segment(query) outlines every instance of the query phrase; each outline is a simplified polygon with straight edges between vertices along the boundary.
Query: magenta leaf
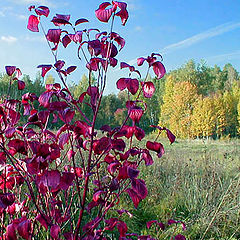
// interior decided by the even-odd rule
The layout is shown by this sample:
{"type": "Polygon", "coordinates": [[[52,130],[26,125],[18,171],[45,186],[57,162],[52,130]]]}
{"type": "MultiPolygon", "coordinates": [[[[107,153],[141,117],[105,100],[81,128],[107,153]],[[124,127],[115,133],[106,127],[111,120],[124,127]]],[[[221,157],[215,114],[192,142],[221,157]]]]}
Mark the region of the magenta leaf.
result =
{"type": "Polygon", "coordinates": [[[154,82],[141,82],[143,93],[144,97],[149,98],[151,98],[153,95],[155,91],[155,87],[153,83],[154,82]]]}
{"type": "Polygon", "coordinates": [[[116,12],[116,16],[119,16],[121,19],[123,27],[125,25],[127,21],[129,16],[128,13],[127,9],[125,8],[127,8],[127,4],[123,2],[113,1],[113,4],[118,6],[120,9],[120,10],[117,14],[116,12]]]}
{"type": "Polygon", "coordinates": [[[48,230],[48,224],[46,220],[48,220],[48,217],[46,216],[43,217],[41,214],[38,214],[36,218],[36,219],[41,225],[42,226],[47,230],[48,230]]]}
{"type": "Polygon", "coordinates": [[[70,35],[65,35],[62,39],[62,43],[65,48],[69,45],[67,44],[70,44],[72,40],[71,39],[69,36],[70,35]]]}
{"type": "Polygon", "coordinates": [[[14,228],[16,228],[15,224],[9,224],[6,229],[6,239],[13,240],[17,240],[17,236],[15,231],[16,229],[14,228]]]}
{"type": "Polygon", "coordinates": [[[38,25],[40,21],[39,21],[38,17],[34,15],[30,15],[28,21],[28,23],[27,28],[31,31],[35,32],[39,32],[38,25]]]}
{"type": "Polygon", "coordinates": [[[6,72],[8,76],[12,76],[16,70],[16,66],[5,66],[6,72]]]}
{"type": "Polygon", "coordinates": [[[14,140],[10,140],[7,145],[8,145],[9,149],[13,155],[16,153],[20,153],[24,155],[27,155],[27,149],[26,149],[24,141],[23,141],[19,139],[12,139],[14,140]]]}
{"type": "Polygon", "coordinates": [[[166,129],[167,136],[171,144],[175,141],[176,138],[174,134],[168,129],[166,129]]]}
{"type": "Polygon", "coordinates": [[[137,65],[140,66],[143,64],[146,59],[146,58],[141,57],[137,59],[137,65]]]}
{"type": "Polygon", "coordinates": [[[65,64],[65,61],[61,60],[58,60],[54,65],[58,71],[59,70],[62,69],[65,64]]]}
{"type": "Polygon", "coordinates": [[[106,8],[111,5],[109,2],[104,2],[104,4],[103,2],[95,12],[95,14],[98,19],[103,22],[108,22],[113,12],[113,8],[107,9],[106,8]]]}
{"type": "Polygon", "coordinates": [[[98,56],[101,52],[102,44],[97,38],[96,40],[88,41],[88,50],[91,55],[93,55],[98,56]]]}
{"type": "Polygon", "coordinates": [[[157,223],[157,220],[150,220],[152,221],[148,221],[146,224],[147,228],[149,229],[152,225],[153,223],[157,223]]]}
{"type": "Polygon", "coordinates": [[[184,236],[180,234],[176,235],[174,239],[177,240],[186,240],[185,236],[184,236]]]}
{"type": "Polygon", "coordinates": [[[137,139],[140,141],[145,137],[145,133],[144,130],[136,126],[135,125],[134,133],[137,139]]]}
{"type": "Polygon", "coordinates": [[[38,65],[37,68],[42,68],[42,72],[41,75],[43,78],[50,69],[51,71],[52,65],[38,65]]]}
{"type": "Polygon", "coordinates": [[[53,22],[55,26],[59,26],[68,24],[72,24],[68,21],[70,20],[70,15],[66,15],[56,14],[56,16],[54,16],[51,22],[53,22]]]}
{"type": "Polygon", "coordinates": [[[136,208],[137,208],[141,200],[142,200],[134,190],[130,188],[129,188],[126,190],[132,200],[135,207],[136,208]]]}
{"type": "Polygon", "coordinates": [[[15,195],[11,193],[0,193],[0,209],[2,208],[4,209],[13,204],[15,200],[15,195]]]}
{"type": "Polygon", "coordinates": [[[134,106],[136,107],[132,107],[130,110],[129,117],[130,118],[132,119],[134,123],[138,123],[140,120],[142,116],[144,111],[142,111],[144,110],[140,107],[134,106]]]}
{"type": "Polygon", "coordinates": [[[148,166],[153,164],[153,159],[148,150],[145,150],[142,154],[142,158],[145,162],[145,165],[148,166]]]}
{"type": "Polygon", "coordinates": [[[132,188],[138,195],[141,199],[147,198],[146,197],[148,193],[148,191],[145,183],[144,180],[140,179],[132,179],[132,188]]]}
{"type": "Polygon", "coordinates": [[[39,7],[35,9],[36,14],[40,16],[43,15],[46,17],[48,17],[48,16],[50,12],[48,7],[44,6],[39,6],[39,7]]]}
{"type": "Polygon", "coordinates": [[[166,71],[164,66],[161,62],[157,61],[153,63],[152,64],[153,70],[158,79],[162,78],[165,74],[166,72],[166,71]]]}
{"type": "Polygon", "coordinates": [[[71,186],[75,177],[75,174],[70,172],[63,172],[61,178],[60,183],[59,185],[61,189],[66,190],[71,186]]]}
{"type": "Polygon", "coordinates": [[[47,40],[56,44],[58,44],[60,40],[61,33],[61,29],[49,29],[47,34],[46,36],[47,40]]]}
{"type": "Polygon", "coordinates": [[[59,171],[57,170],[50,170],[52,171],[47,171],[47,185],[52,188],[55,189],[57,188],[60,182],[60,180],[61,176],[59,171]]]}
{"type": "Polygon", "coordinates": [[[161,143],[155,142],[147,141],[146,146],[148,149],[154,151],[158,153],[158,156],[159,158],[163,156],[161,155],[163,155],[165,151],[163,145],[161,143]]]}
{"type": "Polygon", "coordinates": [[[117,228],[119,232],[120,236],[120,238],[123,237],[127,236],[126,235],[126,233],[128,229],[126,223],[120,220],[119,221],[117,225],[117,228]]]}
{"type": "Polygon", "coordinates": [[[45,92],[41,94],[38,100],[41,106],[45,107],[46,109],[49,105],[49,101],[53,94],[53,92],[49,91],[45,91],[45,92]]]}
{"type": "Polygon", "coordinates": [[[131,167],[127,167],[127,173],[130,179],[132,179],[137,178],[139,174],[139,170],[135,169],[131,167]]]}
{"type": "Polygon", "coordinates": [[[73,72],[73,70],[74,72],[77,67],[75,66],[71,66],[66,69],[67,74],[69,74],[73,72]]]}
{"type": "Polygon", "coordinates": [[[61,230],[59,226],[60,225],[55,224],[51,226],[50,230],[50,234],[53,239],[60,239],[58,238],[60,231],[61,233],[61,230]]]}
{"type": "Polygon", "coordinates": [[[19,90],[23,90],[25,87],[25,82],[24,81],[18,80],[18,88],[19,90]]]}
{"type": "Polygon", "coordinates": [[[75,25],[76,26],[82,23],[89,22],[87,19],[83,18],[76,20],[75,25]]]}
{"type": "Polygon", "coordinates": [[[17,230],[20,236],[25,239],[28,240],[30,236],[32,228],[32,225],[30,220],[24,220],[20,222],[17,227],[17,230]]]}
{"type": "Polygon", "coordinates": [[[117,45],[120,45],[121,49],[120,47],[120,51],[125,45],[125,40],[121,37],[120,36],[120,35],[114,32],[111,33],[111,38],[119,44],[117,45]]]}

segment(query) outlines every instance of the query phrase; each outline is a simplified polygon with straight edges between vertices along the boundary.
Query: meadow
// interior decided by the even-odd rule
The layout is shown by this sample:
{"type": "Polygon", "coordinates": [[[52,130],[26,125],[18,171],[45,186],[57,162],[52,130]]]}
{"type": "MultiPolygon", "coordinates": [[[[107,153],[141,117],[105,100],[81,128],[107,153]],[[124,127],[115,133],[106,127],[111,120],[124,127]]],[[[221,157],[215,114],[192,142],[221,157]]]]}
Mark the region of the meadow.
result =
{"type": "MultiPolygon", "coordinates": [[[[133,218],[126,218],[129,228],[129,232],[135,232],[140,231],[144,234],[148,233],[145,222],[155,219],[159,221],[165,222],[169,219],[181,220],[186,224],[187,230],[183,234],[190,240],[233,240],[240,239],[240,177],[239,173],[240,167],[240,140],[234,140],[215,141],[211,140],[179,140],[171,146],[163,139],[166,153],[161,159],[156,158],[153,166],[143,167],[141,173],[141,177],[145,180],[148,187],[149,193],[148,197],[138,205],[138,209],[130,208],[133,218]]],[[[182,233],[181,225],[177,230],[171,228],[163,233],[160,229],[154,236],[158,239],[167,239],[173,230],[182,233]]],[[[154,229],[151,228],[152,234],[154,235],[154,229]]]]}

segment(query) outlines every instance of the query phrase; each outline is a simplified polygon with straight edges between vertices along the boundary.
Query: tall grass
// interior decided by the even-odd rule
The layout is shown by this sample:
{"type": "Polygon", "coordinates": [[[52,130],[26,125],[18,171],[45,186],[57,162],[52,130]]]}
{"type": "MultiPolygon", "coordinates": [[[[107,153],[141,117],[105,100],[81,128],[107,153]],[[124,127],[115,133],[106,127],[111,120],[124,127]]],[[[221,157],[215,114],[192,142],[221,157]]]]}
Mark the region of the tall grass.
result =
{"type": "MultiPolygon", "coordinates": [[[[139,205],[138,209],[131,208],[134,217],[128,220],[131,231],[146,233],[145,223],[150,220],[156,219],[163,222],[171,218],[184,221],[187,225],[187,229],[184,233],[187,239],[196,240],[233,240],[240,239],[240,140],[218,141],[212,141],[192,140],[190,141],[179,141],[171,145],[165,144],[166,153],[161,159],[155,158],[155,165],[148,167],[143,167],[140,178],[145,179],[149,190],[148,198],[139,205]]],[[[166,239],[167,233],[158,232],[155,236],[158,239],[166,239]]],[[[182,231],[180,226],[178,231],[182,231]]]]}

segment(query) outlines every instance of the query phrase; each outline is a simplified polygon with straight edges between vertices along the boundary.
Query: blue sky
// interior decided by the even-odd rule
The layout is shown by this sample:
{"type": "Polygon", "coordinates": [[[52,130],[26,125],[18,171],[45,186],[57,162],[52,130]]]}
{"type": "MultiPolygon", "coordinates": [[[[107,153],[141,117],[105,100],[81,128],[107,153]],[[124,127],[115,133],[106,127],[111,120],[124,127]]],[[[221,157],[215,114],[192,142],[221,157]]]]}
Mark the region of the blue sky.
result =
{"type": "MultiPolygon", "coordinates": [[[[119,33],[126,41],[126,45],[119,55],[119,60],[133,64],[138,57],[146,56],[154,52],[162,53],[164,59],[163,63],[168,71],[179,67],[190,59],[194,59],[197,63],[203,58],[209,66],[216,64],[222,67],[229,62],[240,72],[240,2],[235,0],[171,0],[167,1],[159,0],[127,0],[129,13],[130,17],[125,27],[121,26],[120,20],[116,21],[114,31],[119,33]]],[[[40,64],[47,64],[52,63],[52,57],[41,33],[35,33],[28,31],[26,27],[29,14],[27,7],[30,5],[45,5],[50,7],[51,11],[49,18],[51,19],[55,13],[64,14],[71,14],[71,19],[75,20],[79,18],[87,18],[90,22],[79,27],[88,28],[96,27],[102,30],[109,30],[109,25],[98,22],[94,14],[94,11],[102,1],[98,0],[90,0],[86,1],[80,0],[0,0],[0,72],[4,72],[4,65],[15,65],[21,69],[23,73],[29,74],[33,79],[37,71],[36,66],[40,64]]],[[[78,65],[78,73],[74,73],[70,78],[71,81],[80,81],[82,73],[86,72],[84,68],[85,63],[77,61],[73,45],[67,50],[72,52],[69,54],[63,49],[61,57],[66,59],[67,65],[78,65]]],[[[109,84],[106,93],[115,92],[115,82],[120,77],[126,75],[125,71],[114,70],[110,72],[109,84]]],[[[50,28],[54,28],[54,26],[48,25],[44,18],[44,24],[50,28]]]]}

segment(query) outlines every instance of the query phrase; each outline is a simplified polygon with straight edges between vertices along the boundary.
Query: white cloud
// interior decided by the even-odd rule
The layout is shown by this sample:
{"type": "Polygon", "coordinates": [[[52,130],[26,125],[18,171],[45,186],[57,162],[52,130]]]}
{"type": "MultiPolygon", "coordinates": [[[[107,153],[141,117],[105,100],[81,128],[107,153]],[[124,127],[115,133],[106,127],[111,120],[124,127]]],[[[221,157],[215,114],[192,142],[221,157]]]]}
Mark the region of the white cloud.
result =
{"type": "Polygon", "coordinates": [[[23,20],[26,21],[28,18],[28,16],[20,14],[14,14],[14,16],[16,16],[19,20],[23,20]]]}
{"type": "Polygon", "coordinates": [[[233,52],[224,54],[220,54],[220,55],[213,56],[206,58],[208,61],[219,62],[224,61],[224,62],[234,59],[240,59],[240,50],[233,52]]]}
{"type": "Polygon", "coordinates": [[[24,37],[25,42],[26,41],[33,42],[45,42],[45,40],[46,42],[45,37],[40,36],[34,37],[28,36],[28,35],[24,37]]]}
{"type": "Polygon", "coordinates": [[[14,3],[17,4],[32,5],[37,4],[41,5],[45,5],[49,7],[51,7],[55,6],[52,1],[48,0],[9,0],[9,1],[14,3]]]}
{"type": "Polygon", "coordinates": [[[181,48],[188,47],[198,42],[211,38],[215,36],[221,35],[227,32],[231,31],[240,27],[240,22],[236,23],[228,23],[221,25],[218,26],[214,28],[212,28],[206,31],[195,35],[191,37],[173,44],[171,44],[165,47],[160,51],[163,53],[164,53],[175,50],[181,48]]]}
{"type": "Polygon", "coordinates": [[[138,32],[143,30],[144,29],[140,26],[137,26],[133,29],[138,32]]]}
{"type": "Polygon", "coordinates": [[[1,36],[1,40],[10,44],[16,42],[17,40],[17,38],[12,36],[1,36]]]}

